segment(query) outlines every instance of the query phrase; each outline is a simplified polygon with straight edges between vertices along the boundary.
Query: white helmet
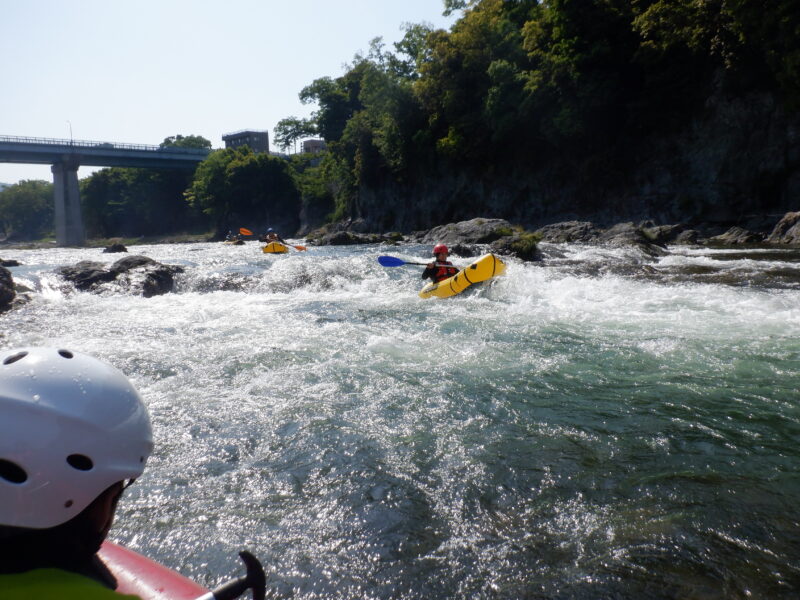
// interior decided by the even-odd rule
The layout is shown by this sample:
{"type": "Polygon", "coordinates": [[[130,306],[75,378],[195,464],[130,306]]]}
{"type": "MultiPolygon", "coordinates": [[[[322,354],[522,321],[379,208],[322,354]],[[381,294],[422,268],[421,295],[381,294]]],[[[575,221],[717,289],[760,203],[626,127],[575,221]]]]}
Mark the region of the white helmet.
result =
{"type": "Polygon", "coordinates": [[[133,386],[119,370],[88,355],[50,348],[28,348],[0,352],[0,525],[34,528],[48,528],[64,523],[78,514],[106,489],[115,483],[140,476],[153,447],[151,424],[146,408],[133,386]]]}

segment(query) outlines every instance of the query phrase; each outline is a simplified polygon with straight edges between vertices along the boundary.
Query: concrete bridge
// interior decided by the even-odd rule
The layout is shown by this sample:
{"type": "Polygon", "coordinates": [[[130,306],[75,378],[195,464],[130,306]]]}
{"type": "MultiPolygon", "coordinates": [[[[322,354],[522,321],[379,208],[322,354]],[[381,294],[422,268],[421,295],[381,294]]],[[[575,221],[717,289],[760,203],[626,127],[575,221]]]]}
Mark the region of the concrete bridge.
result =
{"type": "Polygon", "coordinates": [[[0,136],[0,162],[35,164],[50,164],[54,179],[54,190],[56,237],[59,246],[82,245],[86,238],[81,214],[77,171],[80,166],[159,168],[170,168],[193,169],[208,156],[211,150],[174,147],[167,147],[101,142],[24,137],[0,136]]]}

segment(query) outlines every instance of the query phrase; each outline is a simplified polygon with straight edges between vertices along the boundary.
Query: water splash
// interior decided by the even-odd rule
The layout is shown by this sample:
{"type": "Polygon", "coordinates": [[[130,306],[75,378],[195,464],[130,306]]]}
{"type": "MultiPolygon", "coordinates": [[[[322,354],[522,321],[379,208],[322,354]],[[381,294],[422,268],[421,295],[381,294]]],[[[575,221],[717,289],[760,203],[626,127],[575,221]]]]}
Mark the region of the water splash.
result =
{"type": "Polygon", "coordinates": [[[796,394],[800,381],[800,304],[792,277],[775,274],[797,268],[792,253],[738,256],[720,251],[676,249],[657,259],[631,249],[546,244],[543,263],[510,263],[506,276],[446,301],[418,299],[421,267],[381,268],[376,256],[391,252],[407,260],[424,260],[429,247],[337,247],[279,256],[263,256],[256,245],[196,244],[131,248],[165,264],[183,265],[175,293],[144,299],[112,288],[99,295],[62,288],[52,269],[86,259],[114,262],[91,250],[7,251],[4,256],[24,263],[11,272],[35,291],[33,302],[3,316],[2,345],[56,344],[97,355],[129,373],[151,410],[158,445],[145,474],[128,492],[113,534],[117,539],[207,584],[218,583],[237,569],[235,551],[248,546],[268,565],[271,589],[298,597],[692,597],[790,597],[798,582],[796,508],[800,426],[796,394]]]}

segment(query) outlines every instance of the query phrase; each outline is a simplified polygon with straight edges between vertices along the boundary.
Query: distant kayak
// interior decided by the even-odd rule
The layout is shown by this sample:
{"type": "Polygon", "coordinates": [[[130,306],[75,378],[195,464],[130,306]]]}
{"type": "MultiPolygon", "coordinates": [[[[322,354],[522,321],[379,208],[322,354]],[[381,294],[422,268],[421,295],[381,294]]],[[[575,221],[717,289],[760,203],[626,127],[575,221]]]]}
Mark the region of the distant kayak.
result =
{"type": "Polygon", "coordinates": [[[270,242],[262,248],[263,253],[284,253],[288,252],[288,246],[285,245],[278,242],[270,242]]]}
{"type": "Polygon", "coordinates": [[[100,558],[117,580],[117,593],[138,595],[143,600],[193,600],[207,594],[209,590],[178,573],[134,551],[105,540],[99,553],[100,558]]]}
{"type": "Polygon", "coordinates": [[[485,281],[503,273],[506,268],[505,264],[493,254],[487,254],[482,256],[453,276],[436,283],[429,283],[418,293],[421,298],[437,297],[442,298],[450,297],[459,294],[473,284],[485,281]]]}
{"type": "Polygon", "coordinates": [[[222,243],[229,245],[244,245],[244,240],[226,240],[222,243]]]}

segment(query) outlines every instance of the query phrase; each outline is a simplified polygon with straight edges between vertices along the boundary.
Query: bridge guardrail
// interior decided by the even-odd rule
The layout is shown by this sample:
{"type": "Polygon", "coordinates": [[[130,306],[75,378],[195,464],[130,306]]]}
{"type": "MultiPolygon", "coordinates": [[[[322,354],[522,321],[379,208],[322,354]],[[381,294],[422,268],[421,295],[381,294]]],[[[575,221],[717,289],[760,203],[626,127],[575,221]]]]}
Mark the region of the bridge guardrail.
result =
{"type": "Polygon", "coordinates": [[[97,141],[73,140],[13,136],[0,136],[0,142],[23,143],[84,148],[96,148],[109,149],[132,150],[160,151],[173,152],[183,152],[191,154],[208,154],[211,150],[200,148],[188,148],[172,146],[163,147],[159,146],[139,144],[116,143],[97,141]]]}

